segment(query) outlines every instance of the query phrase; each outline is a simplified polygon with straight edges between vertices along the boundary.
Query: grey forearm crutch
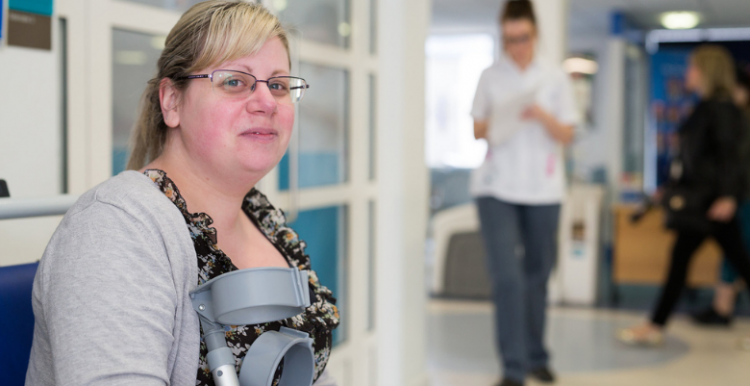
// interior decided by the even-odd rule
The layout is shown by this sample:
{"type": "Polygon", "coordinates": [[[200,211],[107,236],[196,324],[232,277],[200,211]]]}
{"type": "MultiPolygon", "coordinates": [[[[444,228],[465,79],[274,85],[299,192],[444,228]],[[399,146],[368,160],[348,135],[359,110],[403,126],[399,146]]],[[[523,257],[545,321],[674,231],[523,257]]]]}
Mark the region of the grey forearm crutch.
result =
{"type": "Polygon", "coordinates": [[[244,325],[265,323],[290,318],[303,312],[310,304],[310,298],[307,273],[294,268],[256,268],[235,271],[224,274],[205,283],[190,293],[193,308],[198,312],[208,350],[207,361],[217,386],[271,386],[275,372],[283,359],[285,367],[278,386],[311,386],[314,372],[314,359],[311,339],[306,333],[283,327],[278,331],[269,331],[259,336],[246,354],[238,377],[235,367],[235,357],[226,342],[224,325],[244,325]]]}

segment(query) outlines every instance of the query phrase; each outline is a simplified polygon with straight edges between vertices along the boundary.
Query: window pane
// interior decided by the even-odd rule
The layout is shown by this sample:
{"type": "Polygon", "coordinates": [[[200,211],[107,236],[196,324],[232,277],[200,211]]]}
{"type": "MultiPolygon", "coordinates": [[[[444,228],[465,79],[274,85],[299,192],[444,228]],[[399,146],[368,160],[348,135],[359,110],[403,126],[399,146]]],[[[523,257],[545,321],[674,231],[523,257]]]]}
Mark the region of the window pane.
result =
{"type": "Polygon", "coordinates": [[[348,260],[346,255],[348,219],[346,206],[333,206],[310,210],[301,211],[296,221],[290,225],[307,245],[305,252],[310,256],[312,268],[317,274],[321,284],[329,288],[337,300],[337,305],[341,318],[341,324],[334,332],[333,338],[334,344],[338,344],[346,340],[347,310],[347,298],[348,290],[346,276],[348,269],[348,260]]]}
{"type": "Polygon", "coordinates": [[[349,38],[351,31],[348,0],[273,0],[273,6],[278,12],[280,18],[286,27],[299,31],[304,39],[345,48],[349,48],[349,38]]]}
{"type": "Polygon", "coordinates": [[[377,126],[376,122],[377,108],[376,101],[377,103],[377,80],[376,76],[371,74],[369,77],[369,149],[368,147],[369,155],[369,179],[372,181],[376,179],[376,164],[377,156],[376,158],[377,144],[377,126]]]}
{"type": "MultiPolygon", "coordinates": [[[[345,70],[310,64],[302,62],[300,68],[300,76],[306,79],[310,86],[299,106],[299,166],[299,188],[305,188],[339,184],[347,181],[348,161],[347,131],[348,123],[348,72],[345,70]]],[[[286,190],[289,186],[289,158],[285,155],[279,166],[279,190],[286,190]]]]}
{"type": "Polygon", "coordinates": [[[378,5],[378,0],[370,0],[370,34],[369,38],[370,48],[370,54],[377,54],[377,47],[378,19],[378,15],[377,11],[378,5]]]}
{"type": "Polygon", "coordinates": [[[376,205],[374,201],[370,201],[368,204],[368,226],[369,230],[368,235],[368,313],[368,331],[371,331],[375,329],[376,313],[376,292],[375,288],[376,282],[376,268],[375,259],[376,253],[375,232],[376,220],[375,222],[376,205]]]}
{"type": "Polygon", "coordinates": [[[190,8],[192,6],[205,0],[120,0],[124,1],[143,4],[156,7],[183,12],[190,8]]]}
{"type": "Polygon", "coordinates": [[[60,71],[61,87],[60,91],[61,127],[61,183],[60,194],[69,194],[68,173],[68,102],[67,96],[68,94],[68,46],[67,41],[68,37],[67,18],[59,18],[59,51],[60,71]]]}
{"type": "Polygon", "coordinates": [[[433,35],[426,40],[426,66],[425,98],[426,112],[425,151],[427,165],[431,168],[472,169],[481,165],[485,158],[487,146],[486,141],[475,139],[473,135],[473,120],[469,113],[482,71],[492,64],[494,55],[494,38],[488,34],[460,34],[456,35],[433,35]],[[446,74],[450,74],[451,82],[445,82],[446,74]]]}
{"type": "Polygon", "coordinates": [[[128,141],[137,116],[138,104],[148,82],[156,74],[156,64],[163,47],[163,37],[117,29],[113,29],[113,52],[112,99],[113,103],[112,164],[112,174],[116,175],[125,169],[128,156],[128,141]]]}

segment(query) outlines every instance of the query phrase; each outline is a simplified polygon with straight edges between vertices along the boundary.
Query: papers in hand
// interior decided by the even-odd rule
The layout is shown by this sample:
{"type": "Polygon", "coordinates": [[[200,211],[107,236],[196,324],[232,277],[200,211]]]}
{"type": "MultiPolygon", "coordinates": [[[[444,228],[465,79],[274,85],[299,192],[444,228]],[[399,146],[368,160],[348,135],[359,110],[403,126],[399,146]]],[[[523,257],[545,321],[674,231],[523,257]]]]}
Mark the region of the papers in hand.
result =
{"type": "Polygon", "coordinates": [[[502,100],[496,103],[492,110],[492,114],[489,121],[488,140],[490,146],[494,146],[501,145],[517,132],[528,125],[529,122],[522,117],[525,110],[536,102],[537,89],[534,89],[520,94],[515,94],[510,98],[502,100]]]}

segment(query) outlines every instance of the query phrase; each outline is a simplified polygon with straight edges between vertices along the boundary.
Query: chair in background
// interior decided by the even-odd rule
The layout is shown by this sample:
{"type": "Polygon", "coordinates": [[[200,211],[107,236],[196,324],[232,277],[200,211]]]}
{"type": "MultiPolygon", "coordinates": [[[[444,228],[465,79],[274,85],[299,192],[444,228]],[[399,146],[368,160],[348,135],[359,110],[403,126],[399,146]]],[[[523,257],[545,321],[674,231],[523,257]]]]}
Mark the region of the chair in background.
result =
{"type": "MultiPolygon", "coordinates": [[[[548,299],[550,303],[563,303],[584,306],[595,306],[598,292],[599,259],[601,247],[599,228],[604,190],[601,186],[575,183],[571,185],[561,208],[558,259],[550,278],[548,299]]],[[[432,231],[434,242],[434,254],[431,291],[433,296],[449,298],[482,299],[490,299],[491,285],[486,274],[486,261],[477,210],[473,202],[436,212],[432,220],[432,231]]]]}
{"type": "Polygon", "coordinates": [[[434,217],[432,221],[433,236],[435,244],[435,253],[431,282],[431,291],[434,296],[450,298],[481,299],[489,299],[491,288],[486,272],[485,254],[480,232],[478,215],[474,203],[469,203],[440,211],[434,217]]]}
{"type": "Polygon", "coordinates": [[[7,386],[23,386],[29,361],[33,335],[34,323],[34,317],[32,307],[32,287],[35,274],[38,267],[38,263],[0,267],[0,380],[0,384],[7,386]]]}

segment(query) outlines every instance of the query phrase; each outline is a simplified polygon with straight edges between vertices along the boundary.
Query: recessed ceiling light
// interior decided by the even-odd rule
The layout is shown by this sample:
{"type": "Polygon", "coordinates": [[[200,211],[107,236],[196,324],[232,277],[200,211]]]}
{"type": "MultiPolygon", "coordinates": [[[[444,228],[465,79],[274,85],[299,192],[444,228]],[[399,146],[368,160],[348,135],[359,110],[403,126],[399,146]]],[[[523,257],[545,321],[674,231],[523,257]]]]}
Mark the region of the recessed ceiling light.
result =
{"type": "Polygon", "coordinates": [[[699,24],[700,18],[699,14],[695,12],[681,11],[683,12],[670,12],[666,13],[661,16],[661,22],[664,27],[668,29],[688,29],[693,28],[699,24]]]}

